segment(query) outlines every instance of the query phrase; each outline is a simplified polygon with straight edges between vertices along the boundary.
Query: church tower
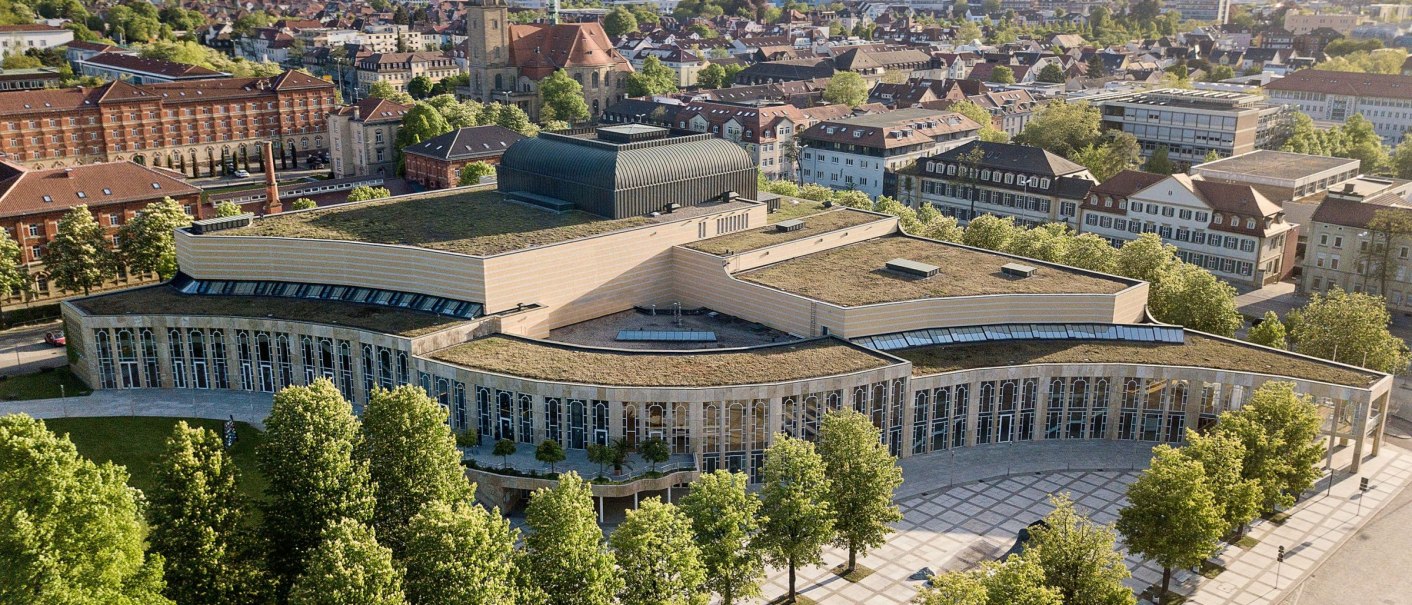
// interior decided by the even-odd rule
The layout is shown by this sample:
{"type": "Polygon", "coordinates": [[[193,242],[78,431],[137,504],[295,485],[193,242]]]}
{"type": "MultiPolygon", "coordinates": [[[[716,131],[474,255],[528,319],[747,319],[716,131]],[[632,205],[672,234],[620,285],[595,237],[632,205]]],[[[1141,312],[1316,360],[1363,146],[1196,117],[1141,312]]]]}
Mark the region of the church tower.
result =
{"type": "Polygon", "coordinates": [[[505,0],[480,0],[466,7],[466,58],[469,72],[471,96],[482,102],[490,99],[490,92],[498,88],[513,87],[513,70],[506,70],[509,66],[509,39],[508,6],[505,0]],[[496,84],[497,75],[501,82],[496,84]],[[505,81],[508,74],[510,81],[505,81]]]}

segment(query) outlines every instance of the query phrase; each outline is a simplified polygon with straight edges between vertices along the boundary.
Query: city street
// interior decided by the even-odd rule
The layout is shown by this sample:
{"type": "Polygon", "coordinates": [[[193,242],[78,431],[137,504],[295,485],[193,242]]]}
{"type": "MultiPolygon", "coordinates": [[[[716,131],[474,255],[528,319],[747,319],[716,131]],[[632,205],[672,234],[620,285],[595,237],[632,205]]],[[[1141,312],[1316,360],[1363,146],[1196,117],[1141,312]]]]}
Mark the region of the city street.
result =
{"type": "Polygon", "coordinates": [[[11,376],[33,373],[44,367],[60,367],[67,363],[63,348],[50,345],[44,342],[44,334],[49,331],[62,330],[61,322],[55,321],[17,328],[0,332],[0,375],[11,376]]]}
{"type": "MultiPolygon", "coordinates": [[[[1316,605],[1334,602],[1387,605],[1412,604],[1412,576],[1396,571],[1412,568],[1412,490],[1403,490],[1365,526],[1319,566],[1303,584],[1290,593],[1282,605],[1316,605]]],[[[1412,450],[1412,423],[1394,418],[1389,421],[1386,443],[1403,450],[1412,450]]]]}

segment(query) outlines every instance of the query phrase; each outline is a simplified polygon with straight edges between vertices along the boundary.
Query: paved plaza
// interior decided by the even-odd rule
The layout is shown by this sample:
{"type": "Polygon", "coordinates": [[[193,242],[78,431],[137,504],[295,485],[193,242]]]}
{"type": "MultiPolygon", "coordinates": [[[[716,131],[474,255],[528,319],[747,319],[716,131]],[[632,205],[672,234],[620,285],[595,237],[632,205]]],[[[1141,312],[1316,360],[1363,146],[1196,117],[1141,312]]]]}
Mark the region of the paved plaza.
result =
{"type": "MultiPolygon", "coordinates": [[[[1014,544],[1018,530],[1050,513],[1048,494],[1068,493],[1080,510],[1099,523],[1112,524],[1125,501],[1124,492],[1145,464],[1133,464],[1134,451],[1130,444],[1113,443],[1108,470],[1029,471],[975,482],[928,490],[916,481],[920,468],[932,482],[951,474],[949,454],[936,454],[904,460],[905,484],[898,501],[905,517],[887,544],[859,560],[876,572],[855,585],[834,575],[828,570],[846,560],[846,550],[826,548],[823,566],[800,569],[796,585],[802,594],[824,604],[899,604],[909,602],[923,582],[915,574],[924,567],[936,572],[967,568],[1002,555],[1014,544]],[[1127,466],[1133,470],[1111,470],[1127,466]]],[[[1260,542],[1248,551],[1231,545],[1213,559],[1227,569],[1210,580],[1185,570],[1174,572],[1173,589],[1189,598],[1186,603],[1256,605],[1280,603],[1281,597],[1412,480],[1412,453],[1390,446],[1377,458],[1365,460],[1362,476],[1372,477],[1368,493],[1358,494],[1359,477],[1338,473],[1330,496],[1326,478],[1291,510],[1292,514],[1282,525],[1258,520],[1248,534],[1260,542]],[[1286,561],[1279,565],[1274,554],[1280,544],[1286,547],[1286,561]]],[[[1012,448],[1019,460],[1010,460],[1004,445],[963,452],[990,461],[980,465],[969,459],[956,472],[978,474],[1050,461],[1050,467],[1078,466],[1067,458],[1090,464],[1103,458],[1103,443],[1057,443],[1012,448]]],[[[1138,593],[1161,580],[1161,568],[1130,556],[1125,559],[1134,576],[1126,583],[1138,593]]],[[[786,592],[786,574],[772,569],[763,594],[768,600],[786,592]]],[[[1349,462],[1347,450],[1335,456],[1335,467],[1345,468],[1349,462]]]]}

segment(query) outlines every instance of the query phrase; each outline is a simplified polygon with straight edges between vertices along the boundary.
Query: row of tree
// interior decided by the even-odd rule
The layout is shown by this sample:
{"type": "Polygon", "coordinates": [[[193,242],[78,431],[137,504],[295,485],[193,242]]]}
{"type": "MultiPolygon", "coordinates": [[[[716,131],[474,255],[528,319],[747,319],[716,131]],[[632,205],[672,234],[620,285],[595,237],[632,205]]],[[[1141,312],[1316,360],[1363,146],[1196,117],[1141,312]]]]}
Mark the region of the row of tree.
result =
{"type": "Polygon", "coordinates": [[[760,494],[749,493],[745,475],[721,470],[698,479],[680,507],[651,498],[630,513],[606,541],[597,523],[591,486],[571,471],[530,497],[523,540],[500,513],[475,504],[444,409],[414,385],[374,392],[360,420],[332,382],[322,378],[308,386],[289,387],[277,393],[256,460],[267,482],[259,516],[241,496],[242,478],[217,433],[179,423],[166,442],[155,469],[156,486],[146,495],[127,488],[124,468],[83,460],[66,437],[55,436],[39,421],[20,415],[0,417],[0,552],[0,602],[116,602],[195,605],[281,602],[338,605],[388,604],[535,603],[572,605],[704,602],[713,593],[729,604],[758,594],[765,563],[790,568],[791,584],[796,566],[818,562],[825,543],[848,548],[850,569],[858,555],[881,544],[901,515],[891,499],[902,473],[867,417],[851,410],[826,415],[817,445],[780,434],[765,456],[760,494]]]}
{"type": "Polygon", "coordinates": [[[1268,382],[1251,393],[1250,400],[1238,410],[1222,412],[1217,424],[1204,435],[1188,429],[1185,445],[1177,449],[1167,445],[1156,447],[1150,467],[1127,489],[1128,506],[1121,510],[1116,525],[1129,551],[1162,566],[1161,603],[1167,603],[1172,570],[1195,568],[1220,549],[1222,538],[1239,538],[1248,524],[1263,513],[1271,513],[1292,505],[1300,494],[1311,487],[1321,474],[1318,466],[1323,449],[1319,443],[1320,419],[1317,408],[1310,398],[1296,394],[1292,382],[1268,382]]]}
{"type": "MultiPolygon", "coordinates": [[[[191,219],[181,205],[169,197],[149,204],[117,230],[116,245],[85,204],[75,206],[58,221],[55,236],[42,248],[42,258],[50,281],[63,290],[88,293],[116,275],[121,267],[135,273],[153,273],[165,279],[173,276],[177,269],[174,241],[174,229],[190,225],[191,219]]],[[[4,232],[0,232],[0,294],[17,295],[30,293],[32,285],[19,245],[4,232]]]]}
{"type": "Polygon", "coordinates": [[[1115,543],[1120,533],[1129,552],[1153,561],[1163,568],[1159,600],[1166,604],[1173,570],[1197,567],[1220,549],[1222,539],[1238,540],[1250,522],[1262,514],[1286,508],[1320,476],[1319,416],[1313,402],[1294,393],[1292,383],[1266,383],[1252,393],[1250,401],[1237,411],[1226,411],[1206,434],[1188,430],[1185,445],[1179,448],[1163,445],[1155,448],[1150,467],[1127,489],[1127,501],[1114,526],[1098,525],[1079,513],[1066,495],[1050,495],[1054,511],[1040,524],[1032,525],[1024,550],[1002,562],[986,563],[978,570],[934,576],[931,587],[923,589],[914,602],[923,605],[1130,605],[1136,602],[1133,592],[1122,583],[1131,576],[1115,543]]]}
{"type": "Polygon", "coordinates": [[[1392,335],[1388,329],[1391,319],[1385,300],[1380,296],[1345,291],[1338,286],[1325,293],[1313,292],[1305,306],[1290,312],[1283,321],[1273,312],[1267,312],[1259,323],[1248,331],[1247,340],[1258,344],[1389,373],[1400,373],[1409,366],[1409,350],[1405,341],[1392,335]]]}

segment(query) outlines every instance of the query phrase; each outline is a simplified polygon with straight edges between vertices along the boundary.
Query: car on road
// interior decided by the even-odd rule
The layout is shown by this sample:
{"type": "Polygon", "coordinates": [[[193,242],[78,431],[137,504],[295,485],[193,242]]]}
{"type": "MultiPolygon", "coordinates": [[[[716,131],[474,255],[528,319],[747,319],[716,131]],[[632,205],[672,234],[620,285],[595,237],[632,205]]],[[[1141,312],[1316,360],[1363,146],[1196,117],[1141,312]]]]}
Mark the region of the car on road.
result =
{"type": "Polygon", "coordinates": [[[234,172],[233,176],[237,178],[247,178],[251,175],[247,170],[239,169],[234,172]]]}
{"type": "Polygon", "coordinates": [[[59,347],[66,346],[66,338],[62,331],[51,331],[44,334],[44,342],[52,346],[59,347]]]}

